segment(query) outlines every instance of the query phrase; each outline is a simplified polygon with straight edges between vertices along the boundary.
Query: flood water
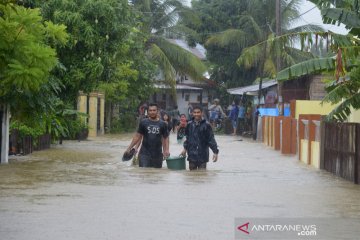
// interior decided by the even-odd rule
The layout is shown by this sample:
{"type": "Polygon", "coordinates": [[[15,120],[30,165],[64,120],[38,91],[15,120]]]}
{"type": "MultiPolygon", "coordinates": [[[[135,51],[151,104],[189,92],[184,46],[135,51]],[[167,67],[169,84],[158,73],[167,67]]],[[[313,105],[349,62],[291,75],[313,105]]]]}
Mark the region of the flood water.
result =
{"type": "MultiPolygon", "coordinates": [[[[165,161],[163,169],[141,169],[121,160],[122,154],[130,142],[131,135],[113,135],[80,142],[74,141],[65,141],[63,145],[56,145],[50,150],[35,152],[31,155],[12,158],[9,164],[0,166],[0,240],[19,240],[48,239],[55,240],[72,239],[76,240],[133,239],[234,239],[234,218],[254,217],[295,218],[307,217],[342,218],[360,218],[360,187],[324,171],[317,170],[299,162],[296,157],[285,156],[261,144],[246,139],[239,141],[240,137],[216,136],[220,149],[219,159],[217,163],[209,162],[207,172],[173,171],[167,170],[165,161]]],[[[177,142],[174,133],[171,137],[170,153],[178,155],[182,148],[177,142]]]]}

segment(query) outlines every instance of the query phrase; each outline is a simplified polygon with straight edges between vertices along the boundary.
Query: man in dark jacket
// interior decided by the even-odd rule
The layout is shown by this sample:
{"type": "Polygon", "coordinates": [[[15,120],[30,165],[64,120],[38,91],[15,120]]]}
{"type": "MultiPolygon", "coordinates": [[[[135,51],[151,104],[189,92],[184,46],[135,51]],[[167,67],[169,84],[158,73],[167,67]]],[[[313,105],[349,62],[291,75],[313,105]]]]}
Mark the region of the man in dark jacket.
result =
{"type": "Polygon", "coordinates": [[[184,143],[184,148],[181,155],[186,156],[184,155],[188,154],[189,168],[191,170],[202,169],[206,169],[206,165],[209,160],[209,147],[213,152],[213,162],[216,162],[218,158],[218,152],[219,152],[217,144],[215,140],[211,125],[202,118],[202,109],[199,105],[193,108],[193,117],[192,121],[188,122],[185,132],[186,139],[184,143]]]}

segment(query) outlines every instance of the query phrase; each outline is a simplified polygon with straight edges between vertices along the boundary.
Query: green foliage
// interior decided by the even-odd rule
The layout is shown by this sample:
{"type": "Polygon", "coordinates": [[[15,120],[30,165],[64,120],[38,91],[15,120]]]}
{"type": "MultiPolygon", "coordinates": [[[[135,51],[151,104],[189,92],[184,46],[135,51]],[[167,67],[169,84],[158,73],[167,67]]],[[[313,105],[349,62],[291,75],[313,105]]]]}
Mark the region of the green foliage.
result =
{"type": "Polygon", "coordinates": [[[155,44],[159,47],[173,67],[178,73],[183,74],[187,74],[195,81],[200,81],[204,79],[203,75],[207,68],[198,58],[191,53],[176,45],[171,43],[163,38],[155,38],[154,40],[155,44]]]}
{"type": "Polygon", "coordinates": [[[27,124],[17,121],[12,121],[10,125],[10,132],[13,130],[18,130],[19,134],[19,137],[22,138],[26,136],[30,136],[34,139],[36,139],[40,136],[46,133],[45,129],[41,126],[28,126],[27,124]]]}
{"type": "Polygon", "coordinates": [[[67,119],[66,124],[67,132],[68,132],[66,136],[63,138],[70,139],[78,139],[78,135],[84,131],[88,130],[88,128],[87,124],[85,124],[84,120],[78,117],[77,118],[73,118],[67,119]]]}
{"type": "Polygon", "coordinates": [[[43,24],[39,9],[29,9],[10,3],[0,5],[0,98],[1,104],[12,103],[19,100],[24,96],[28,96],[39,91],[42,85],[47,83],[51,71],[57,62],[55,49],[49,46],[52,44],[61,46],[68,40],[64,25],[56,25],[49,22],[43,24]]]}
{"type": "MultiPolygon", "coordinates": [[[[69,33],[70,39],[67,45],[63,48],[58,48],[60,60],[67,71],[56,73],[56,77],[63,79],[66,91],[62,99],[70,99],[74,103],[79,90],[90,92],[98,89],[100,85],[109,84],[116,85],[121,81],[127,81],[127,75],[119,81],[119,72],[122,71],[124,64],[133,69],[129,60],[131,57],[130,49],[134,45],[132,35],[132,28],[135,26],[134,15],[131,14],[130,7],[125,0],[118,1],[114,0],[103,0],[99,1],[91,0],[63,1],[52,0],[41,3],[41,7],[45,18],[54,22],[66,25],[69,33]]],[[[126,94],[126,91],[121,94],[126,94]]]]}
{"type": "MultiPolygon", "coordinates": [[[[154,65],[146,58],[145,51],[146,35],[139,30],[144,24],[139,21],[139,13],[133,10],[133,6],[129,5],[127,0],[87,0],[65,1],[52,0],[48,1],[39,1],[38,3],[46,20],[66,25],[68,30],[70,40],[65,47],[58,46],[60,66],[54,72],[54,79],[60,79],[64,87],[60,99],[66,104],[75,106],[79,89],[86,93],[99,90],[105,93],[107,104],[123,105],[122,103],[136,107],[139,102],[148,98],[152,92],[152,80],[155,72],[154,65]]],[[[73,130],[59,129],[56,135],[72,135],[73,130]]],[[[61,122],[59,126],[63,125],[70,126],[68,122],[61,122]]]]}
{"type": "MultiPolygon", "coordinates": [[[[199,16],[202,21],[195,29],[199,32],[207,50],[207,56],[209,60],[213,64],[211,77],[220,83],[224,83],[228,88],[246,85],[254,81],[257,76],[266,77],[275,77],[277,69],[276,57],[280,57],[281,61],[281,66],[284,67],[310,57],[305,54],[301,54],[292,47],[294,39],[276,40],[274,35],[276,19],[275,16],[275,1],[247,0],[248,1],[222,0],[201,0],[192,2],[194,9],[199,12],[199,16]],[[259,43],[263,42],[264,40],[268,40],[265,47],[259,43]]],[[[289,1],[281,1],[282,27],[282,32],[291,32],[295,30],[290,28],[298,19],[300,2],[299,0],[293,0],[289,1]]],[[[296,31],[303,29],[315,29],[319,30],[319,27],[311,25],[296,27],[296,31]]]]}
{"type": "MultiPolygon", "coordinates": [[[[281,25],[282,31],[288,37],[277,37],[272,29],[276,29],[275,22],[275,17],[271,11],[268,16],[273,20],[264,28],[259,24],[257,28],[262,29],[261,35],[256,39],[260,40],[255,44],[242,50],[241,54],[237,61],[238,65],[248,68],[255,65],[258,69],[258,74],[261,78],[266,77],[275,78],[277,72],[284,67],[290,66],[300,61],[311,58],[312,54],[302,54],[293,47],[294,35],[299,36],[298,31],[306,29],[307,30],[317,30],[321,29],[320,27],[311,25],[302,26],[295,29],[290,28],[293,23],[297,21],[299,13],[298,11],[300,2],[301,1],[294,0],[290,1],[281,1],[281,12],[282,20],[281,25]],[[277,64],[277,60],[279,60],[279,64],[277,64]]],[[[272,9],[274,2],[269,1],[258,4],[263,7],[261,8],[272,9]]],[[[254,37],[254,35],[250,35],[250,39],[254,37]]],[[[300,37],[307,37],[300,34],[300,37]]],[[[307,39],[311,41],[311,37],[307,39]]],[[[259,34],[257,30],[255,33],[259,34]]]]}
{"type": "Polygon", "coordinates": [[[350,34],[345,36],[336,34],[331,32],[321,33],[315,33],[309,32],[300,34],[300,38],[303,46],[305,45],[305,38],[314,50],[313,39],[318,43],[318,37],[325,38],[327,43],[327,47],[330,51],[330,57],[324,58],[318,58],[292,66],[278,73],[278,79],[283,80],[316,72],[323,71],[335,70],[334,79],[327,89],[328,94],[324,99],[325,102],[329,102],[338,105],[328,116],[328,120],[341,121],[345,121],[351,113],[352,109],[360,109],[360,88],[359,75],[360,69],[358,61],[359,57],[360,41],[359,43],[360,29],[359,4],[358,0],[352,1],[310,0],[314,3],[321,9],[324,23],[337,24],[343,23],[350,30],[350,34]],[[348,70],[352,71],[346,76],[348,70]]]}
{"type": "Polygon", "coordinates": [[[353,68],[349,74],[350,79],[346,80],[338,81],[340,82],[333,81],[332,84],[327,87],[328,94],[324,99],[325,102],[330,102],[334,104],[338,104],[336,108],[328,115],[327,119],[330,120],[341,121],[341,122],[345,121],[350,114],[352,109],[360,109],[360,68],[358,67],[353,68]]]}
{"type": "Polygon", "coordinates": [[[296,64],[277,73],[277,80],[280,81],[296,78],[306,75],[311,74],[318,72],[333,70],[335,66],[335,60],[332,56],[328,58],[320,58],[312,59],[296,64]]]}
{"type": "Polygon", "coordinates": [[[122,112],[118,118],[113,119],[113,123],[111,128],[110,133],[123,133],[134,132],[134,131],[138,125],[138,122],[136,118],[136,114],[135,113],[127,112],[122,112]]]}
{"type": "Polygon", "coordinates": [[[148,51],[150,58],[157,62],[159,66],[162,70],[162,72],[164,76],[164,81],[170,85],[174,85],[175,83],[176,72],[170,61],[165,54],[158,45],[154,44],[151,44],[148,51]]]}
{"type": "Polygon", "coordinates": [[[164,81],[171,86],[174,87],[176,82],[176,74],[175,73],[186,74],[198,81],[203,80],[203,75],[207,68],[202,61],[190,53],[178,46],[166,40],[165,37],[184,38],[192,39],[191,45],[195,45],[194,40],[198,38],[196,32],[187,26],[190,25],[196,25],[199,21],[196,14],[189,8],[183,5],[181,0],[167,0],[163,1],[153,0],[133,0],[132,2],[136,10],[142,13],[139,15],[143,23],[142,26],[142,31],[146,36],[147,55],[155,63],[164,76],[164,81]]]}
{"type": "MultiPolygon", "coordinates": [[[[251,37],[246,35],[257,31],[253,24],[255,22],[252,16],[261,15],[260,11],[253,15],[249,13],[254,5],[252,1],[222,0],[200,0],[198,1],[192,1],[192,6],[201,21],[195,25],[189,24],[187,25],[199,33],[199,42],[205,45],[207,52],[207,58],[211,65],[210,69],[211,79],[215,81],[221,87],[224,83],[226,87],[235,87],[250,84],[255,78],[255,68],[249,69],[242,69],[237,66],[236,60],[245,46],[248,46],[248,41],[252,41],[251,37]]],[[[217,95],[222,94],[218,91],[217,95]]]]}

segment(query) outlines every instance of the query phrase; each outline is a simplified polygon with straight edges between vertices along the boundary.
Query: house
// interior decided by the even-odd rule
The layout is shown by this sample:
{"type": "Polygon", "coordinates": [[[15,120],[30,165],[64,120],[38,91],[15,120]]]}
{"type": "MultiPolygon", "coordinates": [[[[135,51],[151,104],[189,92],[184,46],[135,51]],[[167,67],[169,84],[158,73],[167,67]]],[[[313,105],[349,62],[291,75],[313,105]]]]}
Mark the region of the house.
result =
{"type": "MultiPolygon", "coordinates": [[[[204,75],[205,81],[201,82],[197,82],[193,81],[190,76],[185,75],[181,75],[179,73],[176,77],[176,84],[175,88],[176,94],[173,93],[171,87],[163,83],[160,79],[163,79],[162,74],[159,74],[157,83],[155,83],[155,87],[157,91],[149,100],[149,102],[154,102],[158,104],[161,108],[167,110],[172,109],[177,105],[180,113],[187,113],[189,104],[196,105],[208,106],[208,103],[212,101],[213,95],[212,93],[215,85],[209,78],[208,72],[204,75]]],[[[205,48],[199,44],[196,45],[196,47],[189,47],[185,40],[177,39],[168,39],[168,41],[177,45],[190,52],[196,56],[200,59],[204,61],[206,60],[205,48]]]]}
{"type": "Polygon", "coordinates": [[[284,115],[289,114],[290,106],[290,102],[293,100],[321,100],[325,97],[326,93],[325,88],[325,84],[322,80],[322,75],[315,75],[311,76],[307,76],[291,80],[284,81],[282,85],[282,99],[279,99],[278,89],[278,85],[277,81],[273,79],[262,83],[262,91],[259,103],[258,99],[259,83],[253,85],[236,88],[228,89],[228,93],[235,95],[242,95],[253,96],[253,102],[255,105],[260,104],[263,109],[268,109],[271,114],[269,115],[279,115],[279,106],[284,108],[284,115]],[[279,102],[283,104],[279,105],[279,102]]]}

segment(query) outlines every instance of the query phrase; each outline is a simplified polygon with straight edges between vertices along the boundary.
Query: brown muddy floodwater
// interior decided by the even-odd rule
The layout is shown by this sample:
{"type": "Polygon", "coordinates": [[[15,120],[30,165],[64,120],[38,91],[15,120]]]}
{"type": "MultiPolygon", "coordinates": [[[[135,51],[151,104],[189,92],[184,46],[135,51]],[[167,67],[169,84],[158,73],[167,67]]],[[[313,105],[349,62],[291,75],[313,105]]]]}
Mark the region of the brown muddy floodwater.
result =
{"type": "MultiPolygon", "coordinates": [[[[221,136],[216,137],[220,147],[219,161],[215,163],[209,162],[207,172],[172,171],[167,170],[165,161],[163,169],[141,169],[121,160],[121,156],[131,139],[130,135],[105,136],[84,142],[67,141],[48,150],[34,153],[29,156],[13,158],[9,165],[0,165],[0,240],[57,240],[70,239],[74,240],[133,239],[234,239],[234,218],[252,217],[297,218],[305,217],[342,218],[360,218],[360,187],[323,171],[317,170],[299,163],[295,157],[283,156],[278,152],[250,140],[238,141],[239,137],[221,136]]],[[[177,156],[181,151],[181,145],[176,143],[176,136],[172,134],[170,152],[177,156]]]]}

